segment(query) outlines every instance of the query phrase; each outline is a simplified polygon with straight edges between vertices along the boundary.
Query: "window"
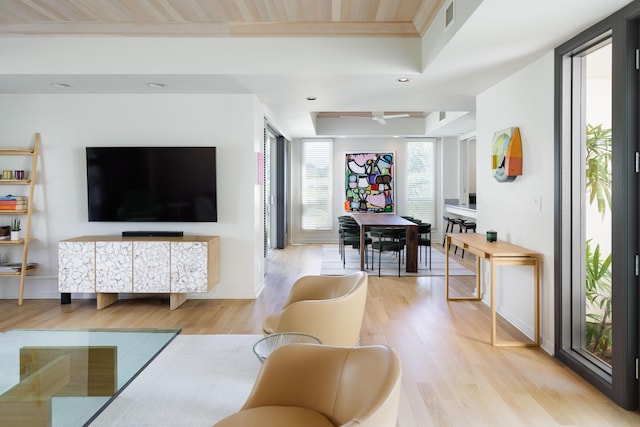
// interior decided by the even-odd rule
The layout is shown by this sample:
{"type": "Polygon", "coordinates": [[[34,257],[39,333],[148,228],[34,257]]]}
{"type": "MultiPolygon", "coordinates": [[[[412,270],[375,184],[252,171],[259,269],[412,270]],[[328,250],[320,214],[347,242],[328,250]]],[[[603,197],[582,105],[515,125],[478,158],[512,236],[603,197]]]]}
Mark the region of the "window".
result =
{"type": "Polygon", "coordinates": [[[302,140],[301,192],[302,209],[301,222],[302,230],[331,230],[333,225],[332,204],[333,191],[332,184],[332,152],[333,140],[312,140],[302,140]]]}
{"type": "Polygon", "coordinates": [[[640,17],[640,2],[633,2],[633,8],[627,8],[595,25],[556,49],[556,196],[554,274],[555,288],[555,353],[558,358],[625,409],[638,409],[637,357],[638,353],[638,280],[636,274],[638,252],[638,177],[636,171],[638,147],[638,73],[635,67],[639,24],[631,16],[640,17]]]}
{"type": "Polygon", "coordinates": [[[407,214],[428,223],[436,224],[436,177],[435,168],[436,162],[435,141],[431,140],[409,140],[407,143],[407,214]]]}

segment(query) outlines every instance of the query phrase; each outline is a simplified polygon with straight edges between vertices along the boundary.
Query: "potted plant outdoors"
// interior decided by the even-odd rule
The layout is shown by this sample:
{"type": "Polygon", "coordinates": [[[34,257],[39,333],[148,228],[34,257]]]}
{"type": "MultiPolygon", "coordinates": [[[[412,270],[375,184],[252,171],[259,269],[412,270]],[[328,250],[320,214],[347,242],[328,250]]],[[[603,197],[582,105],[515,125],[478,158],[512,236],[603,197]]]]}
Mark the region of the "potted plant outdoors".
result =
{"type": "Polygon", "coordinates": [[[20,239],[19,233],[21,229],[21,223],[20,219],[16,218],[14,218],[11,223],[11,240],[15,241],[20,239]]]}

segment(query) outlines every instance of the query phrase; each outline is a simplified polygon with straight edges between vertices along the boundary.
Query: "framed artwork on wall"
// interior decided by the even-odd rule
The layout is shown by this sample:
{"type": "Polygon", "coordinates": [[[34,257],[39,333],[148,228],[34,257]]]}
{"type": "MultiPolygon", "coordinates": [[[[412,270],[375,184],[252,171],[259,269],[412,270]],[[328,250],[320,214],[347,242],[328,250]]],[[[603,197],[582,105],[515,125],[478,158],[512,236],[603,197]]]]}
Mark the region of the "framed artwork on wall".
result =
{"type": "Polygon", "coordinates": [[[523,156],[522,155],[522,145],[519,127],[512,127],[495,132],[493,137],[492,164],[493,174],[496,180],[500,182],[511,182],[515,180],[517,176],[522,175],[523,156]]]}
{"type": "Polygon", "coordinates": [[[395,154],[391,152],[382,152],[380,153],[347,153],[345,157],[345,188],[346,196],[344,204],[345,211],[350,212],[394,212],[394,170],[395,154]]]}

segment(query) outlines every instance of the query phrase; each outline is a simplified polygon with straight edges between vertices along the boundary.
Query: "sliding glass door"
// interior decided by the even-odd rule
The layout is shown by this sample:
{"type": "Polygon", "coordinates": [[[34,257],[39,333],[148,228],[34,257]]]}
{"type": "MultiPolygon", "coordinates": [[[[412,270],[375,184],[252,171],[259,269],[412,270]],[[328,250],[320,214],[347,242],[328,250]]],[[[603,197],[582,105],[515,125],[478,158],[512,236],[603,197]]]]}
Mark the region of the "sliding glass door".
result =
{"type": "MultiPolygon", "coordinates": [[[[637,45],[637,22],[622,20],[619,13],[577,36],[556,50],[556,219],[555,224],[556,246],[555,269],[556,356],[623,407],[633,409],[638,408],[638,387],[636,367],[638,351],[638,226],[638,171],[640,164],[637,143],[638,126],[636,53],[637,45]]],[[[635,2],[636,14],[640,14],[640,2],[635,2]]]]}

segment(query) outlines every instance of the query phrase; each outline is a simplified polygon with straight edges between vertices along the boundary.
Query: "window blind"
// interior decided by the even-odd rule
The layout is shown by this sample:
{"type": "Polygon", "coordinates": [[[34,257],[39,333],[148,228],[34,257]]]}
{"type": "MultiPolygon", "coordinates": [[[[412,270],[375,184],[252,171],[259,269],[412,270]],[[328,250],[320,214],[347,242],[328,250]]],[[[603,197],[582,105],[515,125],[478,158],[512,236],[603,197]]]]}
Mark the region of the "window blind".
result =
{"type": "Polygon", "coordinates": [[[302,140],[301,199],[302,204],[301,225],[302,230],[331,230],[333,225],[332,202],[333,193],[332,182],[332,154],[333,140],[302,140]]]}
{"type": "Polygon", "coordinates": [[[436,220],[436,143],[432,140],[408,140],[407,145],[407,214],[435,226],[436,220]]]}

